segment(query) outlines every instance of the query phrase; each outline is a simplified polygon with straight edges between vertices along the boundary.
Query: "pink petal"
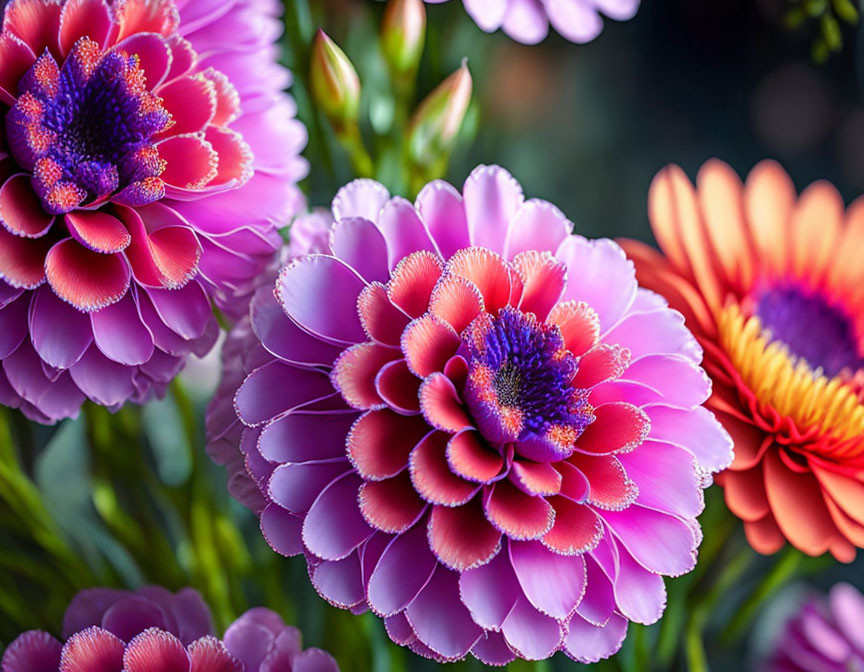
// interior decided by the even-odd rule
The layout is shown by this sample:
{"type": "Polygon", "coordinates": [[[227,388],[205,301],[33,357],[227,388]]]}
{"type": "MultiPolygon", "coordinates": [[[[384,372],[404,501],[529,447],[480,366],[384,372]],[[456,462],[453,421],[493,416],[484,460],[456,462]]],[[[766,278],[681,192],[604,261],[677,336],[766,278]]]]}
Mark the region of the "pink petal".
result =
{"type": "Polygon", "coordinates": [[[561,624],[554,619],[541,613],[532,606],[525,597],[520,597],[502,625],[502,631],[509,645],[522,657],[528,660],[541,660],[549,657],[558,649],[561,644],[564,634],[561,624]]]}
{"type": "Polygon", "coordinates": [[[62,298],[81,310],[88,312],[97,311],[119,301],[126,293],[130,285],[131,275],[130,268],[121,254],[102,254],[90,251],[72,239],[68,238],[54,245],[48,252],[45,258],[45,274],[51,287],[62,298]]]}
{"type": "Polygon", "coordinates": [[[511,481],[529,495],[553,495],[560,493],[562,482],[562,475],[549,463],[541,463],[518,459],[512,463],[511,481]]]}
{"type": "Polygon", "coordinates": [[[124,643],[109,632],[98,627],[91,627],[72,636],[63,647],[59,672],[116,672],[123,667],[124,643]]]}
{"type": "Polygon", "coordinates": [[[386,282],[389,277],[389,269],[387,263],[387,248],[385,240],[379,229],[370,221],[360,218],[347,218],[339,221],[334,224],[330,235],[333,254],[355,270],[369,282],[375,281],[386,282]]]}
{"type": "Polygon", "coordinates": [[[105,0],[70,0],[64,4],[61,14],[60,23],[59,44],[62,54],[68,54],[76,42],[83,37],[87,37],[97,43],[100,48],[104,48],[113,27],[110,10],[105,0]]]}
{"type": "Polygon", "coordinates": [[[587,240],[579,236],[571,235],[560,246],[555,256],[568,266],[568,284],[563,296],[564,300],[584,301],[598,314],[602,333],[607,331],[621,320],[635,299],[637,286],[633,264],[616,243],[607,239],[587,240]]]}
{"type": "Polygon", "coordinates": [[[587,585],[584,597],[577,608],[577,614],[590,623],[597,626],[601,626],[608,622],[617,607],[616,600],[611,581],[591,554],[585,554],[584,557],[586,565],[586,579],[587,585]]]}
{"type": "Polygon", "coordinates": [[[368,411],[354,424],[346,440],[347,454],[356,470],[365,480],[379,480],[393,476],[403,470],[407,465],[410,452],[431,429],[418,417],[400,415],[388,410],[368,411]]]}
{"type": "Polygon", "coordinates": [[[189,672],[244,672],[244,667],[240,661],[235,658],[229,653],[224,644],[214,637],[208,636],[197,640],[188,647],[188,656],[190,663],[189,672]]]}
{"type": "Polygon", "coordinates": [[[552,528],[555,518],[555,511],[543,497],[527,495],[506,479],[495,483],[485,503],[485,512],[491,523],[510,538],[519,540],[536,539],[542,537],[552,528]]]}
{"type": "Polygon", "coordinates": [[[408,605],[428,583],[438,564],[435,558],[429,550],[425,527],[421,525],[417,525],[409,531],[393,538],[381,556],[368,582],[368,598],[370,606],[380,615],[387,617],[398,613],[408,605]]]}
{"type": "Polygon", "coordinates": [[[570,462],[584,474],[590,483],[590,491],[588,502],[592,505],[604,510],[623,510],[634,502],[639,493],[638,487],[628,476],[619,460],[613,456],[585,456],[577,453],[571,457],[570,462]]]}
{"type": "Polygon", "coordinates": [[[28,238],[37,238],[46,234],[54,221],[54,217],[45,211],[42,207],[41,202],[33,190],[30,176],[26,174],[18,174],[5,181],[0,191],[0,224],[13,234],[28,238]]]}
{"type": "Polygon", "coordinates": [[[585,563],[581,556],[565,556],[554,553],[538,542],[511,542],[509,546],[511,563],[525,595],[534,607],[541,612],[558,620],[564,621],[574,610],[582,598],[586,584],[586,576],[585,563]]]}
{"type": "Polygon", "coordinates": [[[332,387],[326,375],[321,372],[292,367],[277,361],[273,361],[251,372],[236,393],[235,403],[239,418],[251,426],[259,425],[290,409],[298,407],[333,393],[332,387]],[[292,385],[285,386],[285,380],[292,380],[292,385]]]}
{"type": "Polygon", "coordinates": [[[550,312],[547,322],[559,326],[566,347],[573,355],[582,356],[598,343],[600,327],[599,319],[593,309],[584,302],[567,301],[557,304],[550,312]]]}
{"type": "Polygon", "coordinates": [[[595,547],[603,534],[603,527],[600,519],[590,507],[560,496],[549,499],[555,511],[555,521],[553,527],[543,538],[543,543],[558,554],[573,555],[582,553],[595,547]]]}
{"type": "Polygon", "coordinates": [[[669,404],[686,408],[690,408],[705,402],[710,395],[711,389],[711,381],[702,368],[689,359],[679,355],[658,355],[645,356],[633,362],[622,375],[622,379],[642,383],[659,392],[669,404]]]}
{"type": "Polygon", "coordinates": [[[57,38],[59,30],[61,5],[57,3],[46,3],[40,0],[15,0],[6,7],[3,19],[3,33],[11,33],[25,42],[35,54],[41,54],[47,49],[53,53],[57,53],[57,38]]]}
{"type": "Polygon", "coordinates": [[[603,22],[593,5],[585,0],[553,0],[546,5],[550,22],[561,35],[572,42],[585,43],[595,38],[602,30],[603,22]]]}
{"type": "Polygon", "coordinates": [[[135,637],[127,646],[123,658],[123,672],[189,672],[190,668],[189,658],[181,642],[173,635],[162,630],[153,628],[144,631],[135,637]]]}
{"type": "Polygon", "coordinates": [[[606,381],[616,379],[623,373],[629,362],[629,351],[616,345],[601,344],[587,353],[580,359],[577,373],[573,380],[574,386],[584,389],[588,389],[606,381]]]}
{"type": "Polygon", "coordinates": [[[250,179],[254,171],[253,166],[254,155],[246,140],[237,132],[231,129],[209,126],[206,131],[204,138],[211,146],[218,156],[218,172],[209,184],[213,186],[227,185],[242,186],[250,179]]]}
{"type": "Polygon", "coordinates": [[[723,429],[714,415],[704,407],[697,407],[689,411],[662,406],[654,406],[646,409],[650,422],[650,437],[669,442],[682,447],[693,454],[699,467],[706,472],[716,472],[728,467],[732,458],[732,442],[728,433],[723,429]]]}
{"type": "Polygon", "coordinates": [[[357,300],[357,308],[364,331],[372,339],[380,343],[398,346],[405,326],[409,323],[410,319],[406,314],[393,305],[388,297],[386,287],[380,283],[372,282],[360,294],[357,300]]]}
{"type": "MultiPolygon", "coordinates": [[[[145,33],[131,36],[115,47],[130,55],[138,56],[138,66],[145,74],[147,89],[152,91],[165,80],[171,67],[172,53],[169,44],[160,36],[150,33],[145,33]]],[[[93,2],[99,0],[89,0],[93,2]]]]}
{"type": "Polygon", "coordinates": [[[13,287],[28,289],[34,289],[45,281],[45,271],[44,266],[46,255],[51,248],[52,242],[46,238],[33,240],[17,236],[7,231],[4,227],[0,227],[0,277],[13,287]]]}
{"type": "MultiPolygon", "coordinates": [[[[170,113],[174,123],[168,131],[163,133],[175,136],[185,134],[194,134],[204,130],[215,114],[217,101],[214,83],[207,78],[199,74],[177,79],[159,89],[158,95],[163,100],[163,107],[170,113]]],[[[179,184],[170,180],[165,181],[172,184],[179,184]]],[[[163,154],[163,158],[169,158],[163,154]]]]}
{"type": "Polygon", "coordinates": [[[468,480],[482,483],[486,483],[499,474],[504,464],[504,460],[498,452],[489,446],[475,430],[470,429],[457,432],[448,443],[446,456],[450,467],[454,473],[459,475],[468,480]]]}
{"type": "Polygon", "coordinates": [[[437,251],[423,223],[411,203],[400,197],[394,197],[383,206],[377,220],[377,224],[387,242],[388,262],[390,269],[394,269],[407,256],[418,251],[425,250],[437,256],[437,251]]]}
{"type": "Polygon", "coordinates": [[[407,474],[403,472],[391,478],[381,481],[371,481],[364,483],[360,490],[359,497],[360,508],[366,521],[380,531],[392,534],[401,534],[414,524],[425,509],[425,504],[418,496],[407,474]]]}
{"type": "Polygon", "coordinates": [[[461,658],[469,651],[482,634],[482,630],[473,622],[468,611],[460,600],[457,573],[438,567],[427,585],[407,608],[406,615],[419,640],[435,652],[447,659],[461,658]]]}
{"type": "Polygon", "coordinates": [[[375,380],[384,365],[399,357],[399,351],[369,342],[354,345],[347,349],[337,358],[330,376],[334,387],[340,392],[347,403],[360,410],[383,407],[383,402],[376,389],[375,380]]]}
{"type": "Polygon", "coordinates": [[[462,405],[457,392],[452,382],[443,373],[434,373],[425,380],[420,388],[420,402],[423,415],[429,424],[440,430],[455,433],[471,427],[471,420],[462,405]]]}
{"type": "Polygon", "coordinates": [[[430,299],[429,310],[431,314],[449,324],[457,333],[461,333],[484,309],[483,298],[479,290],[473,283],[458,275],[447,275],[437,283],[430,299]]]}
{"type": "Polygon", "coordinates": [[[628,475],[640,489],[640,502],[648,506],[665,510],[680,516],[694,518],[702,512],[704,505],[701,482],[694,458],[684,449],[667,443],[654,441],[649,439],[638,449],[619,458],[624,466],[628,475]]]}
{"type": "Polygon", "coordinates": [[[556,305],[567,282],[567,269],[548,252],[544,253],[531,251],[518,254],[511,263],[520,271],[523,281],[523,289],[519,305],[520,311],[534,313],[540,321],[545,320],[552,308],[556,305]]]}
{"type": "Polygon", "coordinates": [[[460,591],[463,601],[468,608],[474,621],[483,628],[490,630],[498,630],[522,594],[522,590],[517,581],[508,553],[499,553],[489,562],[481,566],[463,571],[460,577],[460,591]]]}
{"type": "Polygon", "coordinates": [[[577,441],[577,448],[582,452],[599,455],[629,452],[644,441],[647,436],[651,423],[644,411],[626,402],[615,402],[602,405],[594,409],[595,420],[584,431],[577,441]]]}
{"type": "MultiPolygon", "coordinates": [[[[464,186],[463,191],[464,203],[470,238],[472,245],[484,247],[499,253],[503,253],[505,243],[511,226],[524,201],[521,187],[507,171],[495,166],[480,166],[471,173],[464,186]]],[[[495,2],[501,9],[501,15],[503,19],[503,4],[495,2]]],[[[491,305],[499,306],[487,301],[487,309],[492,310],[491,305]]],[[[488,0],[483,1],[488,4],[488,0]]]]}
{"type": "Polygon", "coordinates": [[[391,278],[387,284],[387,293],[392,303],[398,307],[411,317],[419,317],[427,311],[432,292],[442,272],[441,263],[438,257],[427,251],[418,251],[403,258],[392,272],[391,278]]]}
{"type": "Polygon", "coordinates": [[[698,539],[692,527],[677,517],[636,504],[621,512],[604,512],[603,518],[635,560],[649,571],[669,576],[677,576],[690,571],[695,564],[698,539]]]}
{"type": "Polygon", "coordinates": [[[626,550],[621,549],[619,555],[619,572],[615,582],[614,589],[619,612],[630,620],[639,623],[648,625],[657,621],[662,615],[666,605],[666,591],[662,577],[644,568],[636,562],[626,550]]]}
{"type": "Polygon", "coordinates": [[[94,340],[100,351],[110,359],[119,363],[132,366],[148,361],[155,351],[152,333],[143,323],[135,301],[129,294],[118,302],[91,314],[91,320],[94,340]]]}
{"type": "Polygon", "coordinates": [[[358,491],[362,481],[358,476],[349,473],[330,484],[319,496],[310,509],[303,523],[303,541],[308,551],[325,560],[338,560],[346,557],[374,532],[365,521],[360,511],[358,503],[358,491]]]}
{"type": "Polygon", "coordinates": [[[465,505],[458,507],[434,507],[429,520],[428,533],[429,544],[438,559],[446,566],[459,571],[463,571],[485,564],[497,554],[501,546],[501,533],[486,521],[479,496],[465,505]]]}
{"type": "Polygon", "coordinates": [[[464,278],[476,286],[482,295],[486,311],[493,315],[497,314],[498,310],[509,303],[511,291],[511,282],[510,271],[506,262],[499,255],[484,248],[473,247],[458,251],[448,262],[446,268],[447,272],[464,278]]]}
{"type": "Polygon", "coordinates": [[[310,255],[295,261],[281,272],[277,284],[277,294],[287,314],[305,329],[326,339],[346,343],[355,343],[365,341],[365,335],[358,317],[357,298],[365,284],[351,269],[335,258],[326,256],[310,255]],[[328,310],[320,310],[320,296],[328,299],[328,310]]]}
{"type": "Polygon", "coordinates": [[[195,135],[176,135],[161,142],[156,145],[161,158],[168,163],[160,177],[167,185],[177,187],[181,189],[200,190],[216,177],[218,169],[218,156],[209,143],[195,135]]]}
{"type": "MultiPolygon", "coordinates": [[[[236,120],[240,110],[241,101],[238,92],[228,77],[219,71],[208,69],[201,74],[213,83],[216,96],[216,111],[211,121],[211,127],[223,127],[236,120]]],[[[275,103],[272,108],[281,109],[275,103]]],[[[243,129],[237,129],[243,135],[243,129]]]]}
{"type": "Polygon", "coordinates": [[[385,403],[397,412],[407,414],[419,413],[419,392],[420,380],[410,371],[404,359],[388,363],[382,368],[375,379],[375,388],[378,394],[385,403]]]}
{"type": "Polygon", "coordinates": [[[175,32],[179,26],[179,15],[173,2],[169,0],[122,0],[116,4],[115,13],[116,22],[120,25],[120,32],[117,39],[121,40],[130,34],[151,32],[167,36],[175,32]]]}
{"type": "Polygon", "coordinates": [[[11,107],[16,101],[18,83],[36,61],[36,57],[28,45],[23,41],[10,33],[2,32],[0,36],[0,60],[3,64],[3,68],[0,68],[0,100],[11,107]]]}
{"type": "Polygon", "coordinates": [[[372,180],[366,179],[357,179],[342,187],[333,199],[332,206],[333,215],[336,220],[355,217],[363,218],[370,221],[375,222],[381,209],[389,198],[389,193],[384,186],[372,180]]]}
{"type": "Polygon", "coordinates": [[[477,485],[463,479],[452,472],[449,467],[445,454],[450,435],[443,432],[433,432],[426,436],[412,451],[409,464],[411,481],[421,497],[430,503],[446,506],[459,506],[466,503],[477,491],[477,485]]]}
{"type": "Polygon", "coordinates": [[[80,243],[91,250],[104,253],[115,253],[124,250],[131,241],[131,237],[122,222],[116,218],[103,212],[97,211],[78,211],[69,213],[65,217],[65,221],[72,236],[80,243]]]}
{"type": "Polygon", "coordinates": [[[577,615],[571,621],[568,633],[564,643],[567,653],[576,660],[583,663],[595,663],[616,653],[620,648],[626,635],[628,620],[615,613],[604,626],[599,627],[592,624],[577,615]]]}
{"type": "Polygon", "coordinates": [[[557,207],[548,202],[541,200],[533,199],[525,202],[520,209],[511,228],[508,242],[506,255],[507,259],[513,259],[519,254],[530,250],[547,251],[554,254],[560,244],[573,231],[573,225],[557,207]]]}
{"type": "Polygon", "coordinates": [[[447,259],[459,249],[470,246],[467,222],[461,194],[451,185],[440,180],[429,182],[417,196],[415,205],[442,255],[447,259]]]}
{"type": "Polygon", "coordinates": [[[434,372],[443,370],[448,360],[456,353],[462,342],[458,334],[448,323],[433,315],[427,314],[411,322],[402,334],[401,347],[405,355],[405,359],[411,371],[421,378],[425,378],[434,372]]]}
{"type": "Polygon", "coordinates": [[[62,644],[46,632],[33,630],[21,634],[8,645],[0,661],[0,668],[5,672],[57,672],[60,661],[62,644]]]}
{"type": "Polygon", "coordinates": [[[665,308],[651,312],[639,312],[628,315],[604,337],[605,342],[615,343],[630,350],[633,360],[646,355],[661,353],[682,355],[697,363],[701,360],[702,351],[691,332],[685,327],[683,315],[665,308]]]}
{"type": "Polygon", "coordinates": [[[560,493],[566,497],[580,503],[586,503],[589,494],[591,486],[586,476],[576,467],[568,461],[562,461],[555,464],[556,470],[560,472],[562,476],[561,488],[560,493]]]}

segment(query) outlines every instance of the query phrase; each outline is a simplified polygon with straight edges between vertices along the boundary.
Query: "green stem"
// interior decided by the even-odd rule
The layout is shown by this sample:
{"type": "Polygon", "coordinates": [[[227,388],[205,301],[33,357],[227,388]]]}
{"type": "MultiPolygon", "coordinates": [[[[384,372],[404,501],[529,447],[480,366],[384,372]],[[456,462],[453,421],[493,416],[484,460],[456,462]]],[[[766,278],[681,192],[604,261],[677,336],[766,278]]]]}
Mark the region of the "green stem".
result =
{"type": "Polygon", "coordinates": [[[360,132],[357,122],[351,122],[343,126],[335,128],[340,143],[347,153],[355,173],[358,177],[371,178],[374,176],[374,162],[366,148],[360,132]]]}

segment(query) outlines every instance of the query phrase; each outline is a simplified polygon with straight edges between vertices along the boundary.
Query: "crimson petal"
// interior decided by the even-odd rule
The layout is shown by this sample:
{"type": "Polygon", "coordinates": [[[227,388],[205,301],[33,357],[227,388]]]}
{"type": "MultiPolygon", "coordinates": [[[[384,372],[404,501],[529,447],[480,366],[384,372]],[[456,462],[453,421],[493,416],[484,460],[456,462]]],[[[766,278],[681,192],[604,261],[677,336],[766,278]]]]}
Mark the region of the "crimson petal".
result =
{"type": "Polygon", "coordinates": [[[498,553],[501,547],[501,533],[489,523],[484,515],[480,497],[476,497],[466,505],[458,507],[434,507],[428,523],[428,535],[431,548],[440,561],[446,566],[458,571],[463,571],[486,564],[498,553]]]}
{"type": "Polygon", "coordinates": [[[47,234],[55,218],[43,209],[40,201],[33,190],[30,177],[25,174],[18,174],[7,180],[0,189],[0,223],[13,234],[29,238],[37,238],[47,234]]]}
{"type": "Polygon", "coordinates": [[[0,277],[15,288],[34,289],[43,283],[45,279],[45,262],[46,256],[51,248],[52,242],[45,238],[34,240],[13,235],[4,228],[0,226],[0,277]]]}

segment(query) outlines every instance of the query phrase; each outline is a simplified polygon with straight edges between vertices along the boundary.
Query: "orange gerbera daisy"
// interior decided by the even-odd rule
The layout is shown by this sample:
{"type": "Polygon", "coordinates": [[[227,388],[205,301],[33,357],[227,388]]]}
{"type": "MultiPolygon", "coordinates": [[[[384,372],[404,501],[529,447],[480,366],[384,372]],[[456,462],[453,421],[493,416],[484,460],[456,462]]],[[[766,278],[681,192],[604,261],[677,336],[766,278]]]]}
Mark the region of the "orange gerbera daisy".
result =
{"type": "Polygon", "coordinates": [[[864,197],[846,209],[838,191],[826,181],[815,182],[798,196],[790,178],[777,163],[768,160],[757,165],[744,182],[722,161],[711,160],[699,171],[696,189],[678,166],[665,167],[652,182],[649,198],[649,218],[663,254],[635,240],[621,243],[636,265],[639,283],[664,295],[672,306],[681,311],[705,350],[705,367],[714,381],[714,394],[708,403],[735,440],[735,458],[730,468],[718,477],[731,511],[743,520],[749,544],[760,553],[775,553],[787,541],[810,556],[831,552],[839,561],[850,562],[864,542],[864,257],[864,197]]]}

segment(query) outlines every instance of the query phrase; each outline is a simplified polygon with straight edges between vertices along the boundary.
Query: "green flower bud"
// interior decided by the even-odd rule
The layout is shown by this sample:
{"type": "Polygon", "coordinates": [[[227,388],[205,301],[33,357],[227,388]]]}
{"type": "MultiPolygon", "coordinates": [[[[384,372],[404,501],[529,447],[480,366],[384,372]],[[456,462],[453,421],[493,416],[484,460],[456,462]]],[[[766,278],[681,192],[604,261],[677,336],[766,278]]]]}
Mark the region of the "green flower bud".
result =
{"type": "Polygon", "coordinates": [[[335,126],[340,127],[357,120],[359,108],[361,88],[359,78],[353,65],[345,54],[320,28],[314,39],[311,57],[310,75],[311,93],[317,105],[335,126]]]}
{"type": "Polygon", "coordinates": [[[384,14],[381,27],[381,43],[383,54],[392,71],[399,75],[407,75],[416,71],[422,55],[425,38],[426,16],[423,0],[390,0],[384,14]]]}

